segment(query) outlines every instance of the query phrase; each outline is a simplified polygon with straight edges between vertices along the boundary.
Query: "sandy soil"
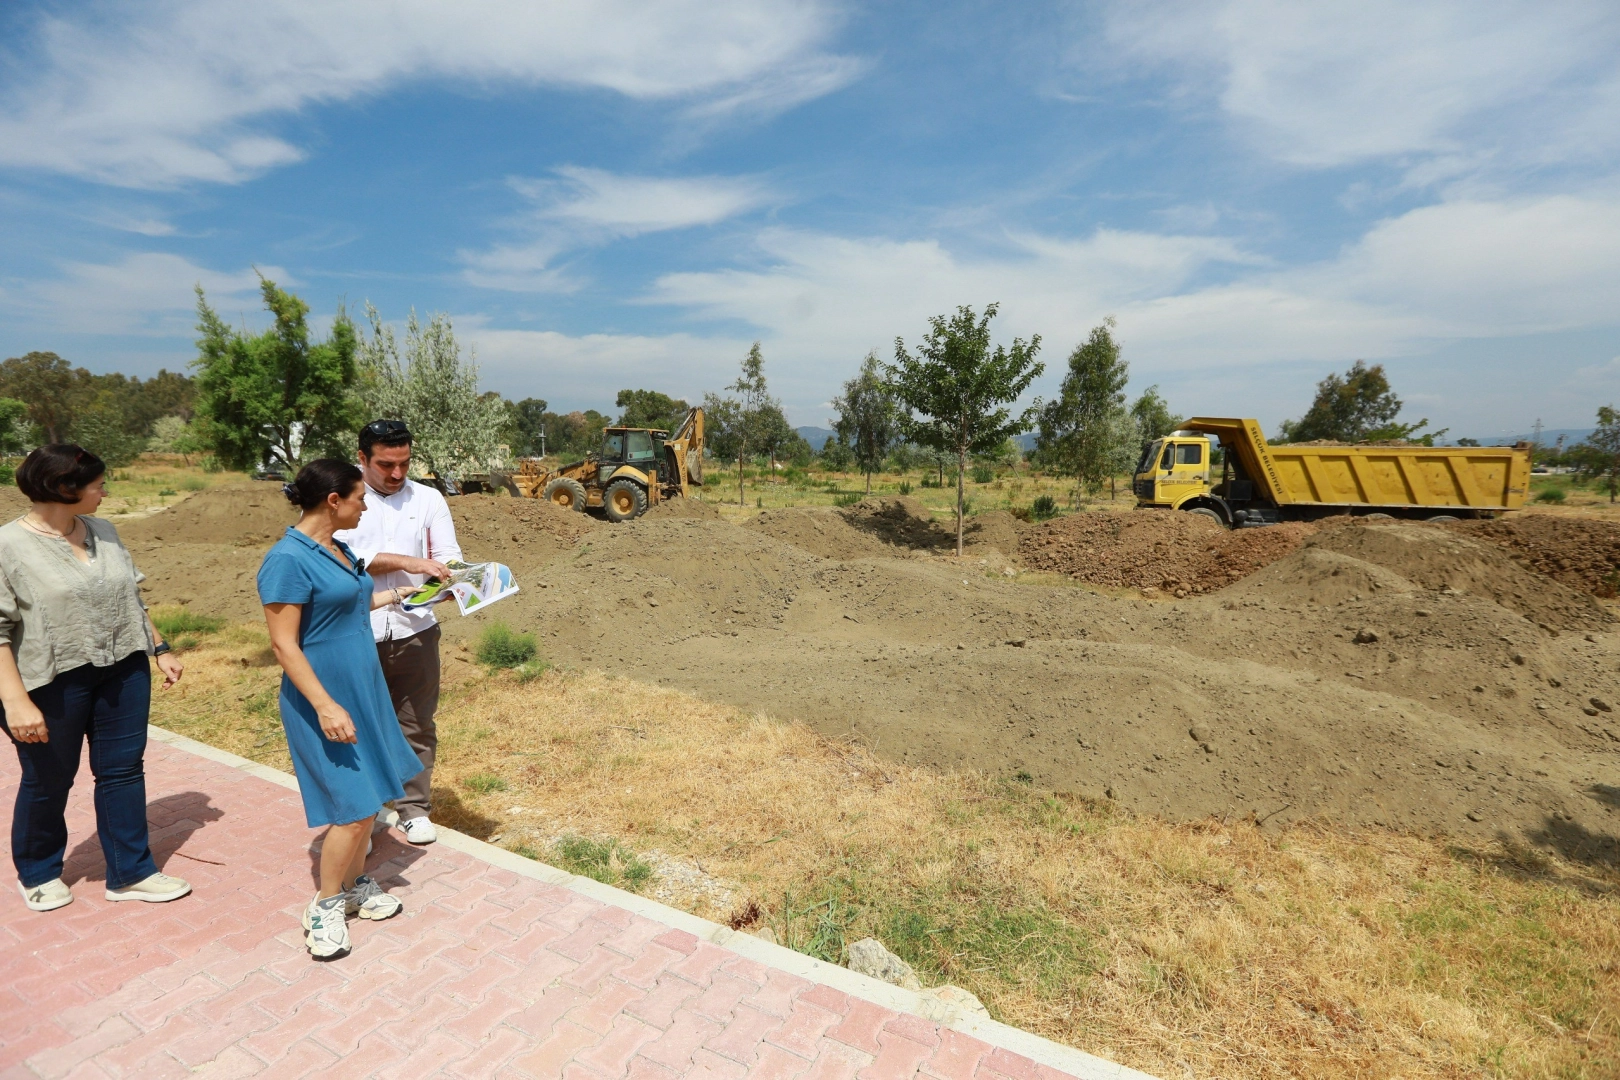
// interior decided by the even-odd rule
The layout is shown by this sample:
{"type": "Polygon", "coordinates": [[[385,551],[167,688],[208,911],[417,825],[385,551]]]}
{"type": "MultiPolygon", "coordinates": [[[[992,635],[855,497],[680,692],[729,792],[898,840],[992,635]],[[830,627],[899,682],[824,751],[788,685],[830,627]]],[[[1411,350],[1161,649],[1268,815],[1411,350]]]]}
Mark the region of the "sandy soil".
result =
{"type": "MultiPolygon", "coordinates": [[[[1231,585],[1165,603],[1019,574],[1060,530],[986,515],[958,564],[949,532],[908,499],[882,498],[841,510],[772,511],[735,526],[701,505],[671,505],[619,527],[528,500],[466,496],[451,503],[467,555],[511,564],[525,590],[485,616],[445,618],[448,643],[466,642],[494,617],[537,633],[553,661],[641,678],[859,739],[893,760],[982,770],[1179,819],[1221,815],[1273,824],[1309,816],[1555,846],[1567,856],[1616,863],[1620,850],[1620,633],[1600,601],[1527,565],[1487,530],[1399,523],[1336,523],[1317,530],[1224,532],[1182,515],[1077,515],[1056,540],[1100,565],[1132,563],[1131,586],[1148,581],[1156,559],[1170,568],[1151,584],[1209,587],[1217,570],[1231,585]],[[1190,545],[1135,535],[1139,526],[1186,530],[1190,545]],[[1250,536],[1257,551],[1227,556],[1229,538],[1250,536]]],[[[242,620],[258,616],[252,581],[262,550],[290,517],[272,484],[206,492],[121,530],[147,575],[150,596],[242,620]]],[[[1557,552],[1561,526],[1537,526],[1540,552],[1557,552]]],[[[1580,525],[1566,542],[1590,545],[1580,525]]]]}

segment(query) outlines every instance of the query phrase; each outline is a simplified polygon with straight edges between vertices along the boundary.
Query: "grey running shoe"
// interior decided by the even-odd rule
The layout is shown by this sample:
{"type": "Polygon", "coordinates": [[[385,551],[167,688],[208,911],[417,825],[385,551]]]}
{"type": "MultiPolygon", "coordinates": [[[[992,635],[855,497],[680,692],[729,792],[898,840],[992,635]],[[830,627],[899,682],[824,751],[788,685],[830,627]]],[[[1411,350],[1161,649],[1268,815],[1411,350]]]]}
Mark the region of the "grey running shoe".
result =
{"type": "Polygon", "coordinates": [[[62,879],[58,878],[32,887],[25,887],[19,881],[18,886],[28,908],[38,912],[50,911],[65,906],[73,901],[73,895],[62,879]]]}
{"type": "Polygon", "coordinates": [[[105,892],[105,898],[109,901],[134,900],[155,903],[167,902],[184,896],[191,892],[191,885],[182,879],[164,874],[160,872],[127,886],[116,889],[108,888],[105,892]]]}
{"type": "Polygon", "coordinates": [[[359,875],[352,889],[346,892],[346,914],[350,917],[380,921],[398,914],[403,908],[402,902],[384,891],[374,879],[367,875],[359,875]]]}
{"type": "Polygon", "coordinates": [[[323,961],[339,959],[349,954],[351,950],[345,915],[347,893],[339,893],[329,898],[312,900],[305,912],[304,919],[306,946],[314,960],[323,961]]]}

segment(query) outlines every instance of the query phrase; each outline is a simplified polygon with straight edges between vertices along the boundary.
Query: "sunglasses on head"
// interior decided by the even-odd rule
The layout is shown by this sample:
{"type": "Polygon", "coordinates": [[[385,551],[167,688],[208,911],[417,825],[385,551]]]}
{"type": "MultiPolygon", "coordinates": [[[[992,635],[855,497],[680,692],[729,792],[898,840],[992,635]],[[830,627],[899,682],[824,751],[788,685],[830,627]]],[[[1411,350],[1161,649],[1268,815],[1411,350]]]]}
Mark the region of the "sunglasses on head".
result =
{"type": "Polygon", "coordinates": [[[366,434],[381,438],[402,434],[408,434],[408,427],[402,420],[380,419],[368,423],[363,429],[366,434]]]}

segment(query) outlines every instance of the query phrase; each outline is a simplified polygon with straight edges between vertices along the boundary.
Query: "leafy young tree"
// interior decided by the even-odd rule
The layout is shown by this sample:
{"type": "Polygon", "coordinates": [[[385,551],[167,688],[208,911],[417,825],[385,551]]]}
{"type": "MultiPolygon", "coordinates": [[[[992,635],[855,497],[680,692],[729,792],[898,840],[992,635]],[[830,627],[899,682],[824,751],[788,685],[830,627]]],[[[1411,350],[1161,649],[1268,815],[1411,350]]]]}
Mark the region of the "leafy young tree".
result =
{"type": "Polygon", "coordinates": [[[845,472],[853,468],[855,464],[853,454],[849,446],[839,438],[835,437],[826,441],[819,456],[821,468],[833,472],[845,472]]]}
{"type": "Polygon", "coordinates": [[[539,456],[542,452],[542,431],[546,432],[555,440],[555,430],[546,428],[548,404],[545,400],[531,397],[511,404],[508,413],[507,441],[514,455],[522,457],[539,456]]]}
{"type": "Polygon", "coordinates": [[[899,407],[893,391],[884,380],[881,364],[876,351],[867,354],[856,377],[844,383],[842,395],[833,398],[832,405],[839,415],[832,422],[839,440],[851,448],[856,466],[866,475],[866,492],[870,495],[872,474],[880,470],[892,449],[900,442],[899,407]]]}
{"type": "Polygon", "coordinates": [[[716,455],[721,455],[720,444],[729,452],[723,456],[734,457],[738,464],[739,505],[745,505],[744,461],[750,452],[758,454],[773,450],[785,439],[784,429],[788,430],[778,402],[770,397],[764,372],[761,344],[756,340],[743,360],[737,381],[724,388],[738,395],[735,399],[706,395],[706,436],[709,426],[708,415],[712,413],[724,416],[720,429],[722,442],[716,445],[716,455]],[[712,399],[715,407],[711,409],[707,403],[712,399]]]}
{"type": "Polygon", "coordinates": [[[407,320],[403,362],[393,329],[383,324],[376,309],[368,303],[365,310],[371,331],[360,344],[363,395],[369,416],[404,420],[413,434],[413,454],[432,475],[446,479],[472,472],[487,472],[495,462],[507,413],[504,398],[479,394],[477,364],[472,356],[464,361],[448,315],[436,312],[424,328],[413,310],[407,320]]]}
{"type": "Polygon", "coordinates": [[[897,337],[894,362],[885,372],[903,411],[900,424],[902,434],[916,444],[954,455],[957,466],[957,555],[962,555],[964,526],[964,473],[968,455],[990,451],[1012,436],[1028,430],[1040,410],[1038,402],[1014,418],[1007,406],[1018,399],[1045,367],[1035,359],[1041,341],[1037,334],[1027,343],[1015,338],[1011,348],[997,345],[992,352],[989,325],[999,307],[991,302],[980,318],[965,304],[951,317],[931,317],[929,330],[913,355],[897,337]]]}
{"type": "Polygon", "coordinates": [[[617,426],[648,428],[674,432],[690,408],[685,400],[673,398],[661,392],[642,389],[634,390],[626,389],[618,392],[615,404],[621,410],[617,426]]]}
{"type": "Polygon", "coordinates": [[[1125,388],[1129,372],[1118,343],[1113,336],[1114,320],[1110,317],[1092,330],[1086,342],[1073,349],[1058,397],[1046,405],[1040,415],[1037,448],[1042,461],[1074,477],[1090,493],[1100,491],[1119,456],[1117,440],[1125,425],[1118,415],[1125,412],[1125,388]]]}
{"type": "Polygon", "coordinates": [[[740,460],[743,454],[741,407],[735,399],[708,392],[704,398],[706,452],[720,460],[740,460]]]}
{"type": "Polygon", "coordinates": [[[33,351],[22,356],[7,359],[0,366],[0,395],[26,403],[29,421],[40,429],[42,443],[62,442],[69,438],[78,386],[90,373],[72,367],[68,362],[53,352],[33,351]]]}
{"type": "Polygon", "coordinates": [[[1158,388],[1156,384],[1147,388],[1130,407],[1130,415],[1136,421],[1142,441],[1150,441],[1164,437],[1179,427],[1181,418],[1172,413],[1164,399],[1158,394],[1158,388]]]}
{"type": "Polygon", "coordinates": [[[248,470],[262,463],[277,462],[290,469],[319,456],[349,456],[348,438],[360,424],[360,405],[355,393],[357,336],[354,325],[340,306],[328,339],[312,344],[307,324],[308,304],[261,277],[261,294],[274,319],[273,327],[255,336],[228,327],[208,305],[202,288],[197,287],[199,330],[196,387],[196,410],[201,436],[223,466],[248,470]]]}
{"type": "Polygon", "coordinates": [[[1584,442],[1572,448],[1570,454],[1584,476],[1603,480],[1612,504],[1620,492],[1620,410],[1606,404],[1597,410],[1597,427],[1584,442]]]}
{"type": "Polygon", "coordinates": [[[28,405],[23,401],[11,398],[0,397],[0,457],[10,457],[19,456],[27,452],[29,437],[28,405]]]}
{"type": "Polygon", "coordinates": [[[772,400],[758,410],[751,425],[754,447],[757,453],[767,458],[773,471],[778,460],[793,457],[801,443],[808,448],[807,443],[788,422],[779,404],[772,400]]]}

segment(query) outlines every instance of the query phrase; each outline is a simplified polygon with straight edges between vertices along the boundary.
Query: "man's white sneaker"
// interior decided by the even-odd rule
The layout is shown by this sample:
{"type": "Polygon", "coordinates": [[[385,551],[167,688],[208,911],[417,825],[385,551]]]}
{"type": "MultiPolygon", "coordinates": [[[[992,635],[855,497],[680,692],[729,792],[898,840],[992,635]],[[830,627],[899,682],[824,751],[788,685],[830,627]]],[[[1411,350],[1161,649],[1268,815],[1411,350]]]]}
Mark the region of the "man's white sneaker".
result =
{"type": "Polygon", "coordinates": [[[59,878],[31,887],[25,887],[19,881],[18,886],[28,908],[38,912],[50,911],[65,906],[73,901],[73,895],[66,884],[59,878]]]}
{"type": "Polygon", "coordinates": [[[356,880],[355,886],[346,892],[346,914],[350,917],[357,917],[368,920],[383,920],[399,913],[403,906],[400,900],[382,890],[381,886],[369,875],[360,875],[356,880]]]}
{"type": "Polygon", "coordinates": [[[191,893],[191,885],[182,879],[164,874],[160,872],[127,886],[116,889],[108,888],[104,897],[109,901],[135,900],[154,903],[168,902],[191,893]]]}
{"type": "Polygon", "coordinates": [[[418,816],[405,821],[399,826],[405,837],[410,843],[420,845],[431,844],[437,840],[437,831],[427,816],[418,816]]]}
{"type": "Polygon", "coordinates": [[[349,893],[344,892],[325,899],[315,898],[307,907],[303,919],[306,947],[314,960],[323,961],[339,959],[350,954],[351,948],[345,913],[349,893]]]}

